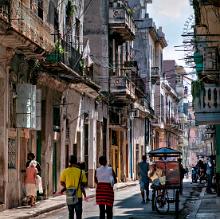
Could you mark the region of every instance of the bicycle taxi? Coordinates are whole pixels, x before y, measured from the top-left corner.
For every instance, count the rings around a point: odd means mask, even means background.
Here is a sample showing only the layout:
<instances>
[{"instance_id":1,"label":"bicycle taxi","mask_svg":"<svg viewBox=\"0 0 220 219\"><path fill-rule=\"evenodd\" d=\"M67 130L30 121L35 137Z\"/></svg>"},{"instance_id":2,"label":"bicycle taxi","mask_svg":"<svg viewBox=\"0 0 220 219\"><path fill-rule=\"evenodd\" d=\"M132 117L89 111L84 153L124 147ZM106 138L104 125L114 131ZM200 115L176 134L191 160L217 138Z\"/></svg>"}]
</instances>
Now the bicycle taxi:
<instances>
[{"instance_id":1,"label":"bicycle taxi","mask_svg":"<svg viewBox=\"0 0 220 219\"><path fill-rule=\"evenodd\" d=\"M156 210L157 212L161 214L165 214L169 212L171 203L174 203L175 207L174 205L175 214L178 215L179 209L179 205L180 183L180 166L178 161L176 160L180 157L181 153L181 152L178 151L170 148L165 147L163 148L159 148L155 150L153 150L148 153L150 157L154 158L154 163L153 161L154 168L156 168L163 171L163 176L158 177L158 178L160 182L158 185L152 184L151 189L152 187L152 211Z\"/></svg>"}]
</instances>

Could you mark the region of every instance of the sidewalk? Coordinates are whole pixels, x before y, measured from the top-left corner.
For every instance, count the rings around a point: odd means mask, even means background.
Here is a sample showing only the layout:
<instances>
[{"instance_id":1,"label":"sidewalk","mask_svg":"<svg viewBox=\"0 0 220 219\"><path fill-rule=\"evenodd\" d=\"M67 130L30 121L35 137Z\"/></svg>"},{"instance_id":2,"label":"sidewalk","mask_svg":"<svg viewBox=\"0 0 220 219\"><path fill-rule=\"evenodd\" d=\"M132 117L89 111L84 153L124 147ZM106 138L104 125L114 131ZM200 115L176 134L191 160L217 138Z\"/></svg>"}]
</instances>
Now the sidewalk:
<instances>
[{"instance_id":1,"label":"sidewalk","mask_svg":"<svg viewBox=\"0 0 220 219\"><path fill-rule=\"evenodd\" d=\"M203 192L201 193L202 195L200 196L201 198L198 208L198 209L195 216L196 219L216 219L220 218L220 197L219 197L215 194L208 194L205 192L205 188L203 188Z\"/></svg>"},{"instance_id":2,"label":"sidewalk","mask_svg":"<svg viewBox=\"0 0 220 219\"><path fill-rule=\"evenodd\" d=\"M17 208L12 209L8 209L4 211L0 212L0 218L3 219L23 219L32 218L44 213L45 213L64 207L66 204L65 195L58 195L60 196L51 197L45 200L38 202L35 207L26 206L22 206ZM134 186L138 184L138 181L129 181L131 182L121 183L117 183L114 187L115 190L122 189L128 186ZM88 188L86 189L87 197L90 198L95 196L95 190L94 188L92 189Z\"/></svg>"},{"instance_id":3,"label":"sidewalk","mask_svg":"<svg viewBox=\"0 0 220 219\"><path fill-rule=\"evenodd\" d=\"M206 193L206 187L205 184L195 204L193 209L190 214L185 218L190 219L216 219L220 218L220 197L219 197L215 194L210 194Z\"/></svg>"}]
</instances>

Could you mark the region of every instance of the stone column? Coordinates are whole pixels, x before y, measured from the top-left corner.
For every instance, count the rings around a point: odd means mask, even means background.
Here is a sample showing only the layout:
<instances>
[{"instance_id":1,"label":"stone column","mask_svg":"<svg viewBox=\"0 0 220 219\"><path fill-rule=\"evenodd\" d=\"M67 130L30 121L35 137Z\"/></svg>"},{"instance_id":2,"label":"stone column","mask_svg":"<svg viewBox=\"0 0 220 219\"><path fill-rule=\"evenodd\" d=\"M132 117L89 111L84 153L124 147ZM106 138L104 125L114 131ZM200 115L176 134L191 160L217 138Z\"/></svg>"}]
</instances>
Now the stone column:
<instances>
[{"instance_id":1,"label":"stone column","mask_svg":"<svg viewBox=\"0 0 220 219\"><path fill-rule=\"evenodd\" d=\"M7 168L8 159L7 144L7 129L6 125L8 118L8 75L4 67L0 65L0 96L1 94L0 103L0 114L1 112L0 121L0 202L5 204L6 202L6 192L8 175ZM0 209L1 211L1 207L0 205Z\"/></svg>"},{"instance_id":2,"label":"stone column","mask_svg":"<svg viewBox=\"0 0 220 219\"><path fill-rule=\"evenodd\" d=\"M8 184L8 136L9 114L9 68L11 60L14 54L14 52L12 49L6 48L0 46L0 54L2 54L0 58L1 62L0 63L0 111L1 114L0 119L0 202L4 204L0 206L0 210L6 208L7 208L8 202L7 196Z\"/></svg>"},{"instance_id":3,"label":"stone column","mask_svg":"<svg viewBox=\"0 0 220 219\"><path fill-rule=\"evenodd\" d=\"M88 155L88 186L90 187L94 187L94 174L96 166L96 132L96 122L97 122L95 118L90 118L89 125L89 138Z\"/></svg>"}]
</instances>

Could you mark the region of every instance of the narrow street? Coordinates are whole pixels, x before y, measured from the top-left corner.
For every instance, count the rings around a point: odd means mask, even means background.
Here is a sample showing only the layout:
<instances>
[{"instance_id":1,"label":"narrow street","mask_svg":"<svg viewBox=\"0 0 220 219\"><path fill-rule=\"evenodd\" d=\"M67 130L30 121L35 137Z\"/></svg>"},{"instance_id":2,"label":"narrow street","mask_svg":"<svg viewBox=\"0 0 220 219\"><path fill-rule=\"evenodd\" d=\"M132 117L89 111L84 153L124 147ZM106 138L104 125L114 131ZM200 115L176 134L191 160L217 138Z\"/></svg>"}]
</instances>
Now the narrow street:
<instances>
[{"instance_id":1,"label":"narrow street","mask_svg":"<svg viewBox=\"0 0 220 219\"><path fill-rule=\"evenodd\" d=\"M149 202L145 205L141 204L141 199L139 189L139 185L129 187L116 191L115 192L114 217L115 218L128 218L132 219L141 218L148 218L155 219L159 218L170 219L175 218L173 204L170 205L170 213L166 215L161 215L156 212L153 212L151 208L151 202ZM186 217L195 210L196 204L199 199L199 197L202 187L197 184L192 184L188 181L184 183L184 189L183 196L180 197L181 204L180 205L181 210L179 215L179 219L188 218ZM88 202L84 202L83 205L84 212L83 213L83 218L93 219L98 218L99 210L95 203L95 198L90 198ZM64 219L68 218L68 211L66 207L37 217L39 219Z\"/></svg>"},{"instance_id":2,"label":"narrow street","mask_svg":"<svg viewBox=\"0 0 220 219\"><path fill-rule=\"evenodd\" d=\"M76 205L79 214L88 219L99 218L99 206L95 203L112 205L114 200L113 212L114 218L136 219L140 218L151 219L157 218L172 219L220 219L220 0L25 0L0 0L0 166L0 219L68 219L68 206ZM153 196L150 190L150 201L143 204L141 195L150 181L153 185ZM82 194L85 185L88 199L77 203ZM101 218L107 212L101 206ZM182 194L182 181L184 177L184 185ZM199 183L191 183L191 175L194 181ZM115 193L113 198L113 184ZM159 214L160 210L166 213Z\"/></svg>"}]
</instances>

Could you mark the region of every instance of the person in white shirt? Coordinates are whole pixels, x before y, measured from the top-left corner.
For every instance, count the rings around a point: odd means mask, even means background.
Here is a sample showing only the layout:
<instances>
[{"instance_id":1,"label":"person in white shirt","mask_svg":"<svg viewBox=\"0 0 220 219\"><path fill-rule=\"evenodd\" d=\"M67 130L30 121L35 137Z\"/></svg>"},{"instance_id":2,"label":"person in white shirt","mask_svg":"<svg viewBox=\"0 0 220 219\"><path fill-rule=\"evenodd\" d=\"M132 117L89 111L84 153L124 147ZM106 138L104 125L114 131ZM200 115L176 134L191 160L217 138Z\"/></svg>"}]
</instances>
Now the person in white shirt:
<instances>
[{"instance_id":1,"label":"person in white shirt","mask_svg":"<svg viewBox=\"0 0 220 219\"><path fill-rule=\"evenodd\" d=\"M96 202L99 206L100 212L100 219L104 219L105 217L105 213L107 213L107 219L112 219L113 217L113 209L114 195L113 186L117 181L115 174L112 168L107 165L107 161L105 156L101 156L99 159L100 167L96 169L95 176L95 182L97 183L96 196Z\"/></svg>"}]
</instances>

